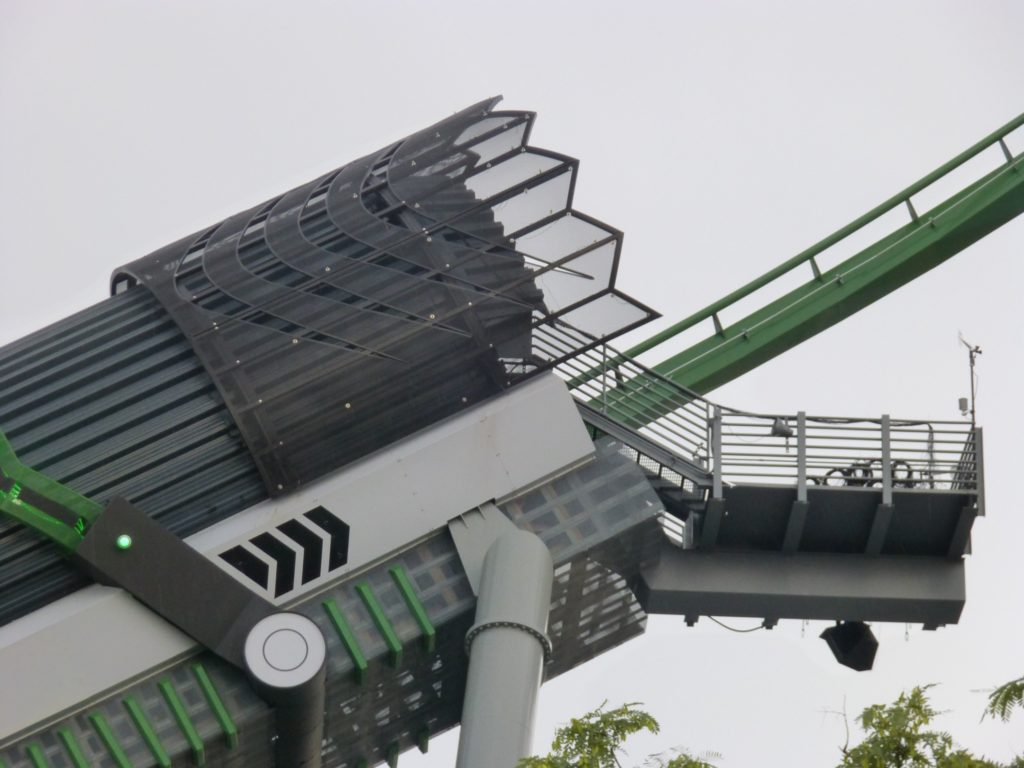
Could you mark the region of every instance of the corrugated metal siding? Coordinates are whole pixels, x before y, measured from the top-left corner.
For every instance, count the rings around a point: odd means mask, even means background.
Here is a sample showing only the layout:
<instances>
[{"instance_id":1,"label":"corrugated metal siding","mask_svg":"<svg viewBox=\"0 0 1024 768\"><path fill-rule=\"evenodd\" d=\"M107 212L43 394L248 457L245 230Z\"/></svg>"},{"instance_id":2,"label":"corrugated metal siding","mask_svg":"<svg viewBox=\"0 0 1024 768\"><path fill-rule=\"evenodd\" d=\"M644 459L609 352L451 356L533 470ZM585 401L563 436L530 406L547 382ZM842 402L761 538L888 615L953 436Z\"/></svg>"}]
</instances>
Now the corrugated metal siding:
<instances>
[{"instance_id":1,"label":"corrugated metal siding","mask_svg":"<svg viewBox=\"0 0 1024 768\"><path fill-rule=\"evenodd\" d=\"M0 349L0 425L23 462L100 502L122 495L184 537L267 497L261 479L218 392L179 329L146 289L138 286ZM87 579L60 557L54 545L0 515L0 626L82 586Z\"/></svg>"}]
</instances>

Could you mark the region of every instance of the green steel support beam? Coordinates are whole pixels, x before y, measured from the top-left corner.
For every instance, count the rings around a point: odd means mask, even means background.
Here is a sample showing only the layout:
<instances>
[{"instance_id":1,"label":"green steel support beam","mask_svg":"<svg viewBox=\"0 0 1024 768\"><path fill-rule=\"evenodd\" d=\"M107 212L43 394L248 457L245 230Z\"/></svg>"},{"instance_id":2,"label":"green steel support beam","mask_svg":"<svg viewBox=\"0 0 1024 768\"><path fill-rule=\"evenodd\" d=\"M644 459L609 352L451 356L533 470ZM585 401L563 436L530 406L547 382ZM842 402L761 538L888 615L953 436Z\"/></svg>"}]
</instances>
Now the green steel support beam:
<instances>
[{"instance_id":1,"label":"green steel support beam","mask_svg":"<svg viewBox=\"0 0 1024 768\"><path fill-rule=\"evenodd\" d=\"M702 341L654 366L654 371L698 393L705 393L731 380L835 324L952 257L1024 211L1024 156L1007 156L1006 163L926 213L918 215L907 204L911 198L987 148L999 145L1003 137L1024 124L1023 114L932 173L837 232L736 291L627 351L625 355L633 358L707 319L714 323L714 332ZM814 258L894 208L904 206L910 211L911 222L824 273ZM725 328L718 320L719 313L800 266L808 266L812 274L810 281ZM648 421L662 414L652 408Z\"/></svg>"}]
</instances>

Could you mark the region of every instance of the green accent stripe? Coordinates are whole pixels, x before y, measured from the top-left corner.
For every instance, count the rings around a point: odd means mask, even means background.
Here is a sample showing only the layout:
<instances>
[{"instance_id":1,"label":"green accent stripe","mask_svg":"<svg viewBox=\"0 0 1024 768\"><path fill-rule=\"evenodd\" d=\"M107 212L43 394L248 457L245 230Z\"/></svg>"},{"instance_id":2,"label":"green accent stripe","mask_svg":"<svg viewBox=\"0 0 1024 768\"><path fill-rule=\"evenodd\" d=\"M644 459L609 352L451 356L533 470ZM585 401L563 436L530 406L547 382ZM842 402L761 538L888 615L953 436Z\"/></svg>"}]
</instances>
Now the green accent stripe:
<instances>
[{"instance_id":1,"label":"green accent stripe","mask_svg":"<svg viewBox=\"0 0 1024 768\"><path fill-rule=\"evenodd\" d=\"M88 716L90 721L97 732L115 763L120 768L133 768L132 764L128 759L111 728L104 717L101 713L95 713Z\"/></svg>"},{"instance_id":2,"label":"green accent stripe","mask_svg":"<svg viewBox=\"0 0 1024 768\"><path fill-rule=\"evenodd\" d=\"M129 696L124 699L123 703L147 745L161 768L170 768L171 761L156 732L142 708L134 698Z\"/></svg>"},{"instance_id":3,"label":"green accent stripe","mask_svg":"<svg viewBox=\"0 0 1024 768\"><path fill-rule=\"evenodd\" d=\"M357 683L362 685L365 681L368 667L368 663L356 638L333 598L328 598L322 604L332 624L336 630L342 644L353 663L353 673Z\"/></svg>"},{"instance_id":4,"label":"green accent stripe","mask_svg":"<svg viewBox=\"0 0 1024 768\"><path fill-rule=\"evenodd\" d=\"M0 491L0 510L27 526L48 537L68 551L73 551L81 541L87 528L99 517L103 510L99 504L20 462L13 448L4 434L0 431L0 474L14 481L9 491ZM75 524L56 518L21 497L26 491L63 509L77 520Z\"/></svg>"},{"instance_id":5,"label":"green accent stripe","mask_svg":"<svg viewBox=\"0 0 1024 768\"><path fill-rule=\"evenodd\" d=\"M419 730L416 735L417 745L420 752L425 754L428 753L430 732L428 727L425 726Z\"/></svg>"},{"instance_id":6,"label":"green accent stripe","mask_svg":"<svg viewBox=\"0 0 1024 768\"><path fill-rule=\"evenodd\" d=\"M423 635L425 647L428 653L433 653L436 647L436 630L431 622L423 605L419 599L411 582L404 570L401 566L394 566L388 570L404 599L410 611L420 628Z\"/></svg>"},{"instance_id":7,"label":"green accent stripe","mask_svg":"<svg viewBox=\"0 0 1024 768\"><path fill-rule=\"evenodd\" d=\"M29 745L26 750L27 755L35 767L36 768L51 768L51 767L40 744L36 742Z\"/></svg>"},{"instance_id":8,"label":"green accent stripe","mask_svg":"<svg viewBox=\"0 0 1024 768\"><path fill-rule=\"evenodd\" d=\"M382 636L389 650L389 662L394 667L401 665L403 652L401 643L374 594L371 587L366 581L357 585L355 589L368 610L375 625Z\"/></svg>"},{"instance_id":9,"label":"green accent stripe","mask_svg":"<svg viewBox=\"0 0 1024 768\"><path fill-rule=\"evenodd\" d=\"M158 683L158 687L165 699L185 737L191 748L196 765L201 767L205 765L205 752L204 745L186 711L184 706L173 687L169 679L165 678Z\"/></svg>"},{"instance_id":10,"label":"green accent stripe","mask_svg":"<svg viewBox=\"0 0 1024 768\"><path fill-rule=\"evenodd\" d=\"M89 764L84 755L73 733L68 728L63 728L58 731L58 736L62 743L70 758L74 768L90 768Z\"/></svg>"},{"instance_id":11,"label":"green accent stripe","mask_svg":"<svg viewBox=\"0 0 1024 768\"><path fill-rule=\"evenodd\" d=\"M196 663L191 667L211 709L223 732L229 749L235 749L238 745L238 730L231 716L216 690L210 677L201 663Z\"/></svg>"},{"instance_id":12,"label":"green accent stripe","mask_svg":"<svg viewBox=\"0 0 1024 768\"><path fill-rule=\"evenodd\" d=\"M387 755L386 760L389 768L397 768L399 758L400 750L398 742L396 741L390 744L387 749Z\"/></svg>"}]
</instances>

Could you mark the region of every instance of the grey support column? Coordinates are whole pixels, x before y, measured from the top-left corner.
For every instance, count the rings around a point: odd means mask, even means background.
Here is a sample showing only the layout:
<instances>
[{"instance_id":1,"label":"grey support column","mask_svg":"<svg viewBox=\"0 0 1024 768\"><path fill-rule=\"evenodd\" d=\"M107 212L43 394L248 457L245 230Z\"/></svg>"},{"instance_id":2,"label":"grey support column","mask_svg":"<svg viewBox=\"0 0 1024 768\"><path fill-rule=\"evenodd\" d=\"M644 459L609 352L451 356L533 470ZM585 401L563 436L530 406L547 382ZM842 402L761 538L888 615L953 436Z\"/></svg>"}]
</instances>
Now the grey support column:
<instances>
[{"instance_id":1,"label":"grey support column","mask_svg":"<svg viewBox=\"0 0 1024 768\"><path fill-rule=\"evenodd\" d=\"M296 613L282 612L268 616L256 624L247 636L245 644L245 662L258 693L275 707L277 738L275 745L275 768L320 768L325 706L326 643L317 625L305 616Z\"/></svg>"},{"instance_id":2,"label":"grey support column","mask_svg":"<svg viewBox=\"0 0 1024 768\"><path fill-rule=\"evenodd\" d=\"M536 535L516 529L503 533L490 546L484 559L475 623L467 634L466 645L470 657L456 768L514 768L519 759L529 754L536 701L545 659L550 653L550 643L546 634L553 579L553 564L547 548Z\"/></svg>"}]
</instances>

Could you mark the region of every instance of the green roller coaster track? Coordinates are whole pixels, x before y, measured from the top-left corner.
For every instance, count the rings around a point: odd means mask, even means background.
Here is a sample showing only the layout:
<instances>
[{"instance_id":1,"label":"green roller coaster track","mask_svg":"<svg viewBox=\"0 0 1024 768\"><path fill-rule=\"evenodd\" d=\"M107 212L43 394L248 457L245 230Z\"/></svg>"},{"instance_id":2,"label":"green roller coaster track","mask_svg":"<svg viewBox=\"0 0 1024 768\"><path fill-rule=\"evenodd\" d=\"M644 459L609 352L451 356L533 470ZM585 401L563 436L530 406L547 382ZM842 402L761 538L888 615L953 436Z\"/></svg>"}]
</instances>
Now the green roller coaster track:
<instances>
[{"instance_id":1,"label":"green roller coaster track","mask_svg":"<svg viewBox=\"0 0 1024 768\"><path fill-rule=\"evenodd\" d=\"M737 290L626 351L625 356L631 358L648 351L698 324L711 321L715 330L703 340L653 366L655 372L677 384L702 394L730 381L835 324L952 257L1024 211L1024 174L1021 169L1024 152L1012 153L1004 138L1024 123L1022 114L928 175L828 237ZM972 182L926 213L918 214L911 199L986 150L996 147L1002 151L1003 162L988 174ZM905 206L910 222L826 271L819 269L818 257L894 209ZM809 281L723 328L719 314L802 266L812 272ZM651 407L650 420L664 414L660 409Z\"/></svg>"}]
</instances>

